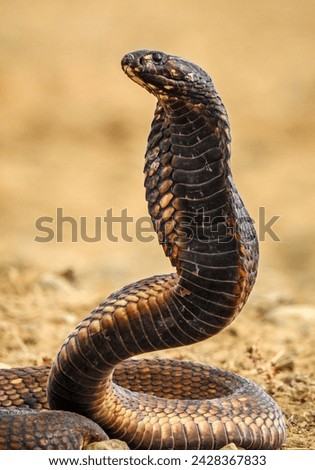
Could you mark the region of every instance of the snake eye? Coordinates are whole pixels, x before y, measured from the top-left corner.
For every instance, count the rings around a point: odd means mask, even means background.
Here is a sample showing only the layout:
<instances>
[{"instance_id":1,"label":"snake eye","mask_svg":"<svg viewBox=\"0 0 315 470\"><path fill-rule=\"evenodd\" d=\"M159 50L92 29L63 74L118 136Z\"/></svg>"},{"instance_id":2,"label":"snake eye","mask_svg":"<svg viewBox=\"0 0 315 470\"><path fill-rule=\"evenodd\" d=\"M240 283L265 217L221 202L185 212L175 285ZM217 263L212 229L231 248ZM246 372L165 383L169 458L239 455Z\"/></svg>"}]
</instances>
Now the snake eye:
<instances>
[{"instance_id":1,"label":"snake eye","mask_svg":"<svg viewBox=\"0 0 315 470\"><path fill-rule=\"evenodd\" d=\"M156 64L160 64L163 60L163 55L161 53L157 52L156 52L152 54L152 61Z\"/></svg>"}]
</instances>

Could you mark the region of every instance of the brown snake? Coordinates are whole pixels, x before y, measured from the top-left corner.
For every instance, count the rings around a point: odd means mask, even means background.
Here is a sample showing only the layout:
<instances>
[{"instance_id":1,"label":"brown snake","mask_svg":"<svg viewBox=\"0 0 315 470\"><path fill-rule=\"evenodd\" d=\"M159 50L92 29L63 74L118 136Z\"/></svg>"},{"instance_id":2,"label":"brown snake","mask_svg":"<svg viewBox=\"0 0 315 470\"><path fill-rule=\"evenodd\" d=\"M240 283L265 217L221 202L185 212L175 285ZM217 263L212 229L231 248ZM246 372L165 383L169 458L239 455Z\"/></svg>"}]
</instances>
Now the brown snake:
<instances>
[{"instance_id":1,"label":"brown snake","mask_svg":"<svg viewBox=\"0 0 315 470\"><path fill-rule=\"evenodd\" d=\"M254 383L229 372L195 363L172 360L129 359L141 353L192 344L215 335L230 323L243 307L255 281L258 261L258 243L252 222L233 182L230 167L230 128L226 110L208 75L199 67L181 58L160 52L138 51L123 56L122 66L127 76L158 98L145 158L145 187L149 210L159 241L176 270L176 274L159 275L133 283L112 294L80 323L61 348L52 367L39 367L1 370L0 377L0 449L26 448L69 449L81 448L90 442L106 439L106 435L126 441L131 449L218 449L230 442L248 449L274 449L283 444L285 437L284 417L273 399ZM31 408L38 410L48 408L59 411L33 412ZM28 413L20 412L16 407L29 408Z\"/></svg>"}]
</instances>

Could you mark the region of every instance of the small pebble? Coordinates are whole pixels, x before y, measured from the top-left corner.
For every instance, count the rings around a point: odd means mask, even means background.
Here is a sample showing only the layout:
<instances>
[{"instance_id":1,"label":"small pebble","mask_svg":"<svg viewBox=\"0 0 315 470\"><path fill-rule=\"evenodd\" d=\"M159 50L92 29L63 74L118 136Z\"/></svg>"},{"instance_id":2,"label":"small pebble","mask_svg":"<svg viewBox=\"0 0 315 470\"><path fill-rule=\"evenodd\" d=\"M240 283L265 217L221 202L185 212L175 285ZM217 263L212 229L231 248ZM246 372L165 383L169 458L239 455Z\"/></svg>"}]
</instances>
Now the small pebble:
<instances>
[{"instance_id":1,"label":"small pebble","mask_svg":"<svg viewBox=\"0 0 315 470\"><path fill-rule=\"evenodd\" d=\"M235 443L230 443L226 445L219 450L244 450L243 448L239 447L237 447Z\"/></svg>"},{"instance_id":2,"label":"small pebble","mask_svg":"<svg viewBox=\"0 0 315 470\"><path fill-rule=\"evenodd\" d=\"M129 449L128 445L124 442L116 439L115 439L103 441L98 442L94 442L84 447L84 450L129 450Z\"/></svg>"}]
</instances>

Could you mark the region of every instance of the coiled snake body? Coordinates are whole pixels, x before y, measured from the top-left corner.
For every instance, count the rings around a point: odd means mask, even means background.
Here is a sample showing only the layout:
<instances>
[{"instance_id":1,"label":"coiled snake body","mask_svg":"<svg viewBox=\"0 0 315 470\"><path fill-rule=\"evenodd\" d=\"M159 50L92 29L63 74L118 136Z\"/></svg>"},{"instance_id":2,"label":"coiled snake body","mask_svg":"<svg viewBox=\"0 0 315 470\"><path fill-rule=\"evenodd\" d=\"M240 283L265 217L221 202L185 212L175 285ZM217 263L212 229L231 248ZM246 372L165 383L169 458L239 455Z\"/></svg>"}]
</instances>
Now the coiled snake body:
<instances>
[{"instance_id":1,"label":"coiled snake body","mask_svg":"<svg viewBox=\"0 0 315 470\"><path fill-rule=\"evenodd\" d=\"M181 58L160 52L138 51L123 56L122 68L130 78L155 95L157 103L145 157L145 187L149 210L160 243L176 270L176 274L158 275L129 285L114 293L97 307L75 330L64 343L51 369L43 367L14 369L1 371L0 413L0 448L79 448L90 442L106 438L104 431L111 437L125 440L132 449L218 449L230 442L249 449L271 449L279 447L285 440L285 426L283 416L273 399L254 383L228 372L190 362L170 360L127 360L141 353L191 344L215 335L231 322L244 305L255 281L258 258L258 246L254 228L233 181L230 168L230 129L227 114L209 76L199 67ZM29 413L14 411L16 406L29 408ZM60 410L35 413L30 408Z\"/></svg>"}]
</instances>

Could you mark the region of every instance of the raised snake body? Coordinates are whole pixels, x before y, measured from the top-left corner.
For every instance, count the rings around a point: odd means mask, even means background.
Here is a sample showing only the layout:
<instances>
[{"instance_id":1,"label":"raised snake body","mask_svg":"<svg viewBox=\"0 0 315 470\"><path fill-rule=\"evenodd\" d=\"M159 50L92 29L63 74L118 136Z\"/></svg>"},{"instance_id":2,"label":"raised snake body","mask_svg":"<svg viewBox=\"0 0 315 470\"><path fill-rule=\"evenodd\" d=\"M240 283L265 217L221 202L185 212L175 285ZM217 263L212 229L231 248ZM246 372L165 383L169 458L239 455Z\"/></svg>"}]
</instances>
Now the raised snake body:
<instances>
[{"instance_id":1,"label":"raised snake body","mask_svg":"<svg viewBox=\"0 0 315 470\"><path fill-rule=\"evenodd\" d=\"M5 370L0 373L0 404L8 410L0 412L0 448L80 448L90 442L106 438L103 429L110 437L125 440L132 449L218 449L230 442L248 449L277 449L285 440L285 426L282 414L272 398L254 383L229 372L189 362L170 360L127 360L141 353L191 344L206 339L219 332L233 320L245 303L255 281L258 258L258 244L252 222L233 182L230 167L230 129L227 114L209 76L199 67L181 58L160 52L138 51L123 56L122 66L127 75L155 96L158 100L145 157L145 187L149 210L160 243L176 270L176 274L160 275L131 284L112 294L82 321L62 346L51 369L43 367ZM17 413L11 411L14 406L68 411ZM69 422L71 431L66 430ZM45 391L48 376L47 395Z\"/></svg>"}]
</instances>

